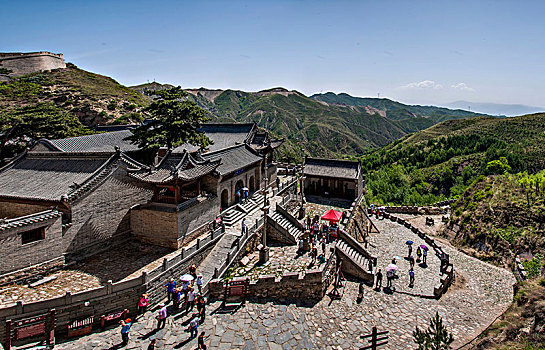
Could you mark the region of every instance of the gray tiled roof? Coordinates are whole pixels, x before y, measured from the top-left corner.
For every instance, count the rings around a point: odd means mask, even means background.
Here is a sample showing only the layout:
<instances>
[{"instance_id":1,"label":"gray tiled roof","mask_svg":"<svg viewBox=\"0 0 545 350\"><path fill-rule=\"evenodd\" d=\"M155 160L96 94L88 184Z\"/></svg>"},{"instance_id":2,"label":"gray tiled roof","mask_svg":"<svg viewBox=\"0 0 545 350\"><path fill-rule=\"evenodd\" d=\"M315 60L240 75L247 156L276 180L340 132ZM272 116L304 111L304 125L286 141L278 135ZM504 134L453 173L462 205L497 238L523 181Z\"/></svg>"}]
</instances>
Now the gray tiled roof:
<instances>
[{"instance_id":1,"label":"gray tiled roof","mask_svg":"<svg viewBox=\"0 0 545 350\"><path fill-rule=\"evenodd\" d=\"M358 179L361 170L361 166L359 162L355 161L314 158L306 158L303 171L304 175L349 179Z\"/></svg>"},{"instance_id":2,"label":"gray tiled roof","mask_svg":"<svg viewBox=\"0 0 545 350\"><path fill-rule=\"evenodd\" d=\"M173 180L177 178L184 181L191 181L214 171L220 164L220 160L197 160L190 154L186 152L179 154L168 153L158 166L157 169L151 172L145 168L131 173L132 176L144 181L152 183L165 183Z\"/></svg>"},{"instance_id":3,"label":"gray tiled roof","mask_svg":"<svg viewBox=\"0 0 545 350\"><path fill-rule=\"evenodd\" d=\"M0 220L0 231L4 231L9 229L14 228L20 227L44 221L59 217L61 214L59 211L52 209L45 211L24 216L5 220Z\"/></svg>"},{"instance_id":4,"label":"gray tiled roof","mask_svg":"<svg viewBox=\"0 0 545 350\"><path fill-rule=\"evenodd\" d=\"M244 143L248 140L252 131L254 130L255 124L251 123L245 124L204 124L199 130L203 131L214 143L207 147L210 152L213 152L228 147Z\"/></svg>"},{"instance_id":5,"label":"gray tiled roof","mask_svg":"<svg viewBox=\"0 0 545 350\"><path fill-rule=\"evenodd\" d=\"M210 152L202 154L202 158L213 160L221 159L221 165L217 169L220 175L224 176L236 171L254 164L262 160L263 159L248 149L249 147L244 144L235 146L214 152Z\"/></svg>"},{"instance_id":6,"label":"gray tiled roof","mask_svg":"<svg viewBox=\"0 0 545 350\"><path fill-rule=\"evenodd\" d=\"M133 134L129 129L117 131L69 138L52 140L44 139L37 142L42 144L53 151L75 153L114 153L116 145L123 152L139 151L138 145L129 142L123 139Z\"/></svg>"},{"instance_id":7,"label":"gray tiled roof","mask_svg":"<svg viewBox=\"0 0 545 350\"><path fill-rule=\"evenodd\" d=\"M75 201L85 193L97 186L100 182L117 168L118 164L124 163L132 169L140 169L146 167L122 153L116 153L110 156L100 155L89 155L57 153L45 154L29 154L20 157L0 170L0 197L55 201Z\"/></svg>"},{"instance_id":8,"label":"gray tiled roof","mask_svg":"<svg viewBox=\"0 0 545 350\"><path fill-rule=\"evenodd\" d=\"M50 157L42 156L34 156L30 154L29 155L17 161L0 172L0 196L59 201L62 196L68 194L75 188L74 184L80 185L107 162L108 158L84 158L62 157L55 155Z\"/></svg>"}]
</instances>

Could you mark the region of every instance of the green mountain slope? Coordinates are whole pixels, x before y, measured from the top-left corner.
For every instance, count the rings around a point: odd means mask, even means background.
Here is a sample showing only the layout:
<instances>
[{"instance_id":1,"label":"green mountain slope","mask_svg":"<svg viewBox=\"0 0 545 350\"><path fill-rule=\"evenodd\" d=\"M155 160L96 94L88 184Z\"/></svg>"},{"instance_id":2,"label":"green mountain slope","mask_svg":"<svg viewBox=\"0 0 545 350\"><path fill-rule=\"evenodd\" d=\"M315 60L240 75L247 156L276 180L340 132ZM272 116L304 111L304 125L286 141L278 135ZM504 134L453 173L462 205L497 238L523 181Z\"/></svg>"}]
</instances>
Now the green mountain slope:
<instances>
[{"instance_id":1,"label":"green mountain slope","mask_svg":"<svg viewBox=\"0 0 545 350\"><path fill-rule=\"evenodd\" d=\"M268 129L277 136L286 138L285 155L295 155L299 160L305 155L332 157L341 157L360 154L368 150L383 146L407 134L430 127L441 119L473 117L477 114L467 113L434 107L421 107L430 109L435 108L439 111L432 117L414 113L405 109L401 109L385 111L368 104L355 105L332 103L315 98L310 98L296 91L291 91L281 88L275 88L254 93L231 90L210 90L202 88L187 90L198 104L209 111L217 121L255 122L260 126ZM387 100L392 104L408 107L418 110L419 106L408 106ZM453 115L447 115L449 110Z\"/></svg>"},{"instance_id":2,"label":"green mountain slope","mask_svg":"<svg viewBox=\"0 0 545 350\"><path fill-rule=\"evenodd\" d=\"M141 94L118 83L111 78L80 69L69 63L65 69L59 69L47 72L38 72L14 79L0 84L0 110L4 115L17 112L20 108L42 104L52 104L57 108L76 117L86 126L93 127L99 124L135 122L141 120L138 111L149 103L149 99Z\"/></svg>"},{"instance_id":3,"label":"green mountain slope","mask_svg":"<svg viewBox=\"0 0 545 350\"><path fill-rule=\"evenodd\" d=\"M402 204L415 203L424 204L461 195L472 181L481 174L487 175L496 171L494 166L501 163L488 164L504 157L512 172L526 171L533 173L545 168L545 114L535 114L502 119L486 117L460 120L451 120L440 123L422 131L406 136L387 146L360 158L363 166L368 175L370 195L369 200L378 202Z\"/></svg>"}]
</instances>

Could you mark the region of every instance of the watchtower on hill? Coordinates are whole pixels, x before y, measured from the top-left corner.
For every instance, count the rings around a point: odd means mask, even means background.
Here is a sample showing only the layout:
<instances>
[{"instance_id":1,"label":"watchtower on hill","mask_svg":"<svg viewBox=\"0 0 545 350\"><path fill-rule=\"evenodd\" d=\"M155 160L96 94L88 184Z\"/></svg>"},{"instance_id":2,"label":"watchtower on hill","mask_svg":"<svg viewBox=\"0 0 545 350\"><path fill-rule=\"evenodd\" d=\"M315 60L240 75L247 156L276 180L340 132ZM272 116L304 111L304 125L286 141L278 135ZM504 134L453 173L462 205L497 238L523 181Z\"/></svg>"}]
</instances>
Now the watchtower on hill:
<instances>
[{"instance_id":1,"label":"watchtower on hill","mask_svg":"<svg viewBox=\"0 0 545 350\"><path fill-rule=\"evenodd\" d=\"M63 54L57 54L45 51L40 52L20 53L0 53L0 81L6 80L10 77L23 75L39 71L50 70L62 68L67 68L64 59Z\"/></svg>"}]
</instances>

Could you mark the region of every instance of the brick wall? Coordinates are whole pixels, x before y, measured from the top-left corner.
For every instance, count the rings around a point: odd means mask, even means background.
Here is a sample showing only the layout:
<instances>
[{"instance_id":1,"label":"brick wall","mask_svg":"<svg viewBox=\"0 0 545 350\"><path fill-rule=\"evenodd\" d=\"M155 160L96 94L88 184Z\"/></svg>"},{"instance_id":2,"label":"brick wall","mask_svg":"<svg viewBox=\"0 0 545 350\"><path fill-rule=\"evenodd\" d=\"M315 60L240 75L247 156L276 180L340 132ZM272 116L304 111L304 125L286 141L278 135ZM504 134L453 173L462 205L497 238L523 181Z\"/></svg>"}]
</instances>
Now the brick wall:
<instances>
[{"instance_id":1,"label":"brick wall","mask_svg":"<svg viewBox=\"0 0 545 350\"><path fill-rule=\"evenodd\" d=\"M62 241L61 216L56 218L46 221L6 230L0 233L0 282L9 280L26 275L29 271L20 271L20 273L16 273L18 270L30 268L40 264L48 262L46 270L56 267L62 266L64 263L62 245L58 243ZM45 226L45 238L31 243L22 244L21 235L23 232L39 228ZM34 270L31 274L37 274ZM4 276L9 273L12 276Z\"/></svg>"},{"instance_id":2,"label":"brick wall","mask_svg":"<svg viewBox=\"0 0 545 350\"><path fill-rule=\"evenodd\" d=\"M124 165L118 167L100 186L72 205L72 225L64 232L63 241L64 251L76 258L80 255L87 255L108 247L103 243L117 236L128 236L130 231L130 208L136 204L147 203L151 198L153 193L151 188L146 188L126 175L126 169Z\"/></svg>"},{"instance_id":3,"label":"brick wall","mask_svg":"<svg viewBox=\"0 0 545 350\"><path fill-rule=\"evenodd\" d=\"M0 218L12 218L29 215L51 209L52 204L48 204L32 203L33 204L25 203L20 203L12 201L8 201L7 199L3 199L0 203Z\"/></svg>"},{"instance_id":4,"label":"brick wall","mask_svg":"<svg viewBox=\"0 0 545 350\"><path fill-rule=\"evenodd\" d=\"M130 216L132 234L139 240L148 243L178 249L177 215L173 205L170 211L166 206L164 210L160 210L160 207L146 206L131 209Z\"/></svg>"},{"instance_id":5,"label":"brick wall","mask_svg":"<svg viewBox=\"0 0 545 350\"><path fill-rule=\"evenodd\" d=\"M131 231L136 238L142 241L171 248L178 249L195 239L207 230L206 225L213 221L219 213L220 200L216 197L207 198L202 196L198 203L181 211L177 211L176 206L156 203L152 203L145 205L132 208L130 213Z\"/></svg>"}]
</instances>

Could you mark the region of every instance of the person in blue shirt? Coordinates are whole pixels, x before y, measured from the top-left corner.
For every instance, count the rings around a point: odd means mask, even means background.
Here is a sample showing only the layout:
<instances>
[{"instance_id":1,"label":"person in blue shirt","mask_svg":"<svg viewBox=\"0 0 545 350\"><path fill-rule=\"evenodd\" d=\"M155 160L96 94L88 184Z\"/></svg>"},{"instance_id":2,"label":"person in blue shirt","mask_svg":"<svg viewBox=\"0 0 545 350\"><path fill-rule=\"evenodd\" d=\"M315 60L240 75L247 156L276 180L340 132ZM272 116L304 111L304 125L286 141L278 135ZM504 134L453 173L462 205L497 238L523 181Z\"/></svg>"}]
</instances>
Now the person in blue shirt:
<instances>
[{"instance_id":1,"label":"person in blue shirt","mask_svg":"<svg viewBox=\"0 0 545 350\"><path fill-rule=\"evenodd\" d=\"M174 302L175 298L176 282L171 277L170 281L164 286L167 288L167 302L170 302L171 299L171 297Z\"/></svg>"},{"instance_id":2,"label":"person in blue shirt","mask_svg":"<svg viewBox=\"0 0 545 350\"><path fill-rule=\"evenodd\" d=\"M125 346L128 344L129 338L129 332L132 324L130 318L128 318L128 319L120 321L121 327L122 325L121 331L122 341L122 345Z\"/></svg>"}]
</instances>

